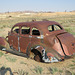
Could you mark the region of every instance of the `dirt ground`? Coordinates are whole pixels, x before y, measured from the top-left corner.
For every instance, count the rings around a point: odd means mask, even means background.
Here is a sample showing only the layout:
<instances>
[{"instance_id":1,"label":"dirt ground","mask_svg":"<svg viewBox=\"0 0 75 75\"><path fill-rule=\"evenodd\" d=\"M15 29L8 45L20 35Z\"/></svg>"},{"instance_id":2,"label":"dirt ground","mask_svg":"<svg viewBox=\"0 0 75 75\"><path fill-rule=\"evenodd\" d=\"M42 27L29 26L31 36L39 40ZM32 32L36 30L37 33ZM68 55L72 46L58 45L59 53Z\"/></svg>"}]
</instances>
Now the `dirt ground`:
<instances>
[{"instance_id":1,"label":"dirt ground","mask_svg":"<svg viewBox=\"0 0 75 75\"><path fill-rule=\"evenodd\" d=\"M42 75L75 75L74 72L75 74L75 57L73 58L68 59L64 61L56 63L45 63L37 62L34 60L28 58L28 59L24 57L18 56L8 53L6 55L6 52L4 52L0 51L1 52L3 53L2 57L0 57L0 67L3 68L5 68L0 71L0 72L5 71L3 73L5 73L7 75L11 75L13 72L13 75L39 75L37 74ZM2 75L4 74L0 74Z\"/></svg>"}]
</instances>

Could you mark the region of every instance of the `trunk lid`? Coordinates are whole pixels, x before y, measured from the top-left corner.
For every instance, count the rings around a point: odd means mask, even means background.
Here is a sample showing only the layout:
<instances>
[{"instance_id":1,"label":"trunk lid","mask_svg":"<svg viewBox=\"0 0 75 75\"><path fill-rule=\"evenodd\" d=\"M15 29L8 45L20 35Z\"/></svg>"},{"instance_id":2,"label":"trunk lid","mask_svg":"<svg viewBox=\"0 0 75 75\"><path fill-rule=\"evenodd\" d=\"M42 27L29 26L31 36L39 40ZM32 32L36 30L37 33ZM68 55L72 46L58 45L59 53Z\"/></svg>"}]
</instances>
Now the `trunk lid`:
<instances>
[{"instance_id":1,"label":"trunk lid","mask_svg":"<svg viewBox=\"0 0 75 75\"><path fill-rule=\"evenodd\" d=\"M65 32L67 33L58 34L57 37L61 45L62 49L65 54L69 56L74 54L75 52L75 39L72 34Z\"/></svg>"}]
</instances>

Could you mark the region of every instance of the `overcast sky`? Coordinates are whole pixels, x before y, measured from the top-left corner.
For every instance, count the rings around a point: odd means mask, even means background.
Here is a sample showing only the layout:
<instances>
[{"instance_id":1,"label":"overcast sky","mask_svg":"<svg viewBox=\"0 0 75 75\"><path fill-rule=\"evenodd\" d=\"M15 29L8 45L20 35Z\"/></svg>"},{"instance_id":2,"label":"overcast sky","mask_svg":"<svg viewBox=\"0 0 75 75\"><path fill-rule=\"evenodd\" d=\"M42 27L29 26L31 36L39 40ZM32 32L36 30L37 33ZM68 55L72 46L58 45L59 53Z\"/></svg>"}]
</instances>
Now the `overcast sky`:
<instances>
[{"instance_id":1,"label":"overcast sky","mask_svg":"<svg viewBox=\"0 0 75 75\"><path fill-rule=\"evenodd\" d=\"M6 12L10 11L8 12L21 11L28 11L26 10L35 11L48 11L59 12L66 11L64 10L70 11L75 10L75 0L0 0L0 12Z\"/></svg>"}]
</instances>

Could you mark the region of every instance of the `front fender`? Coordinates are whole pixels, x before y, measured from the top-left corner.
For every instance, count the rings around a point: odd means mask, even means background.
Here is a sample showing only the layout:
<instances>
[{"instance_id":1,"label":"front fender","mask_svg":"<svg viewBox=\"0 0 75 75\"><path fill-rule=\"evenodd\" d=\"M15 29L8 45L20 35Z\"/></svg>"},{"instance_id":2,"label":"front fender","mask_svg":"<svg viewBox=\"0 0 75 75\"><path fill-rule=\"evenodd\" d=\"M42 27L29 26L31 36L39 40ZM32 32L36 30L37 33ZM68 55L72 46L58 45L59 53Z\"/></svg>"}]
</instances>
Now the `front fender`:
<instances>
[{"instance_id":1,"label":"front fender","mask_svg":"<svg viewBox=\"0 0 75 75\"><path fill-rule=\"evenodd\" d=\"M4 49L2 48L10 49L9 44L3 37L0 37L0 50Z\"/></svg>"},{"instance_id":2,"label":"front fender","mask_svg":"<svg viewBox=\"0 0 75 75\"><path fill-rule=\"evenodd\" d=\"M52 48L50 48L44 45L40 44L35 44L37 45L33 45L27 48L29 49L27 51L29 54L30 57L30 53L33 49L38 50L41 54L43 57L43 51L44 49L47 56L48 57L53 56L60 60L63 59L64 59L64 57L60 55L57 51Z\"/></svg>"}]
</instances>

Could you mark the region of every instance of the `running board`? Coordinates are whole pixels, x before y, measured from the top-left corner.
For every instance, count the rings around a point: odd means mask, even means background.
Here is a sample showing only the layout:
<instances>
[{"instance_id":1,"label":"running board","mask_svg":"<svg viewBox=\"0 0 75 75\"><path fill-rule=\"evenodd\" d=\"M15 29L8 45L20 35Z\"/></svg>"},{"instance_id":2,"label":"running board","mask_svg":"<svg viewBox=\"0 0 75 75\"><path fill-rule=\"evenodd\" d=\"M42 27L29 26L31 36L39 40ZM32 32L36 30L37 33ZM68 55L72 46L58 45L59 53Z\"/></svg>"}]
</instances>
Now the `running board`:
<instances>
[{"instance_id":1,"label":"running board","mask_svg":"<svg viewBox=\"0 0 75 75\"><path fill-rule=\"evenodd\" d=\"M17 51L9 50L3 49L0 51L5 51L12 54L24 57L29 58L29 56L27 54L21 53Z\"/></svg>"}]
</instances>

